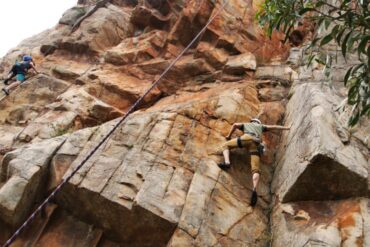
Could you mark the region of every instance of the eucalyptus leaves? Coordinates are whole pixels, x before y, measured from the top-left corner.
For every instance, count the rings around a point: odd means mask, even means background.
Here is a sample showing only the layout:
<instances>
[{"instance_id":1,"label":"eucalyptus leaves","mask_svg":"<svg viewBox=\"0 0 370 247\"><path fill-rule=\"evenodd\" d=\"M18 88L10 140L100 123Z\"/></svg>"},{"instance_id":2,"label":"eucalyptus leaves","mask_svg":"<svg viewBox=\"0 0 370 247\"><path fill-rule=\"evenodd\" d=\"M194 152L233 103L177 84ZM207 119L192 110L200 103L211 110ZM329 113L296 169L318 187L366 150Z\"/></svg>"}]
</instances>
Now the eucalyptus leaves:
<instances>
[{"instance_id":1,"label":"eucalyptus leaves","mask_svg":"<svg viewBox=\"0 0 370 247\"><path fill-rule=\"evenodd\" d=\"M260 24L266 27L268 35L272 35L273 30L283 31L286 35L285 43L294 30L297 23L307 21L315 24L316 30L320 30L323 32L316 32L308 47L311 51L308 63L309 64L314 60L324 65L324 73L329 77L332 61L336 58L337 54L329 53L320 48L331 43L335 43L340 47L341 55L346 59L349 53L357 53L358 61L352 63L345 76L344 80L344 84L349 88L347 101L352 107L351 117L348 124L352 126L356 124L360 117L370 117L370 19L369 0L344 0L340 1L310 0L266 0L257 15Z\"/></svg>"}]
</instances>

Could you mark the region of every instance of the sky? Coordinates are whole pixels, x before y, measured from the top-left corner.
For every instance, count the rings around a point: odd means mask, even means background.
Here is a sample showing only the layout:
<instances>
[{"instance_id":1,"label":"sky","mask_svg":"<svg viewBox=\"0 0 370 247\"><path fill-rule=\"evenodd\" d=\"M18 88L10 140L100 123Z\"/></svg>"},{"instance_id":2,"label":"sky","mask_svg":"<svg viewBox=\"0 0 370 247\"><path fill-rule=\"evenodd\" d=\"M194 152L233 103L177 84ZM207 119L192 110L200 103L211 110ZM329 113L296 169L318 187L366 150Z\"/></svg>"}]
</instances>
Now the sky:
<instances>
[{"instance_id":1,"label":"sky","mask_svg":"<svg viewBox=\"0 0 370 247\"><path fill-rule=\"evenodd\" d=\"M0 57L3 57L10 49L15 47L23 40L50 28L54 27L58 22L64 12L68 9L77 4L77 0L17 0L19 1L11 0L0 0Z\"/></svg>"}]
</instances>

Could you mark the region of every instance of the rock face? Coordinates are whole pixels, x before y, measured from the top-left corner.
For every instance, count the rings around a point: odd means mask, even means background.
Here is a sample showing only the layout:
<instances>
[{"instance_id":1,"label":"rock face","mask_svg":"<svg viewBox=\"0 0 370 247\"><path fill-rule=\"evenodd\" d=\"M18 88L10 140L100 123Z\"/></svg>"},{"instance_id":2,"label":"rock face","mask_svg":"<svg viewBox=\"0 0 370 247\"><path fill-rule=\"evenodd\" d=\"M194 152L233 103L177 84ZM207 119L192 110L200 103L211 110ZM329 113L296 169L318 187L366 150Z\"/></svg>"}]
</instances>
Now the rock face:
<instances>
[{"instance_id":1,"label":"rock face","mask_svg":"<svg viewBox=\"0 0 370 247\"><path fill-rule=\"evenodd\" d=\"M247 83L227 88L220 97L215 91L200 93L209 96L204 100L198 100L164 106L165 101L159 110L138 113L131 116L99 153L95 155L71 181L63 192L59 199L59 203L82 217L98 224L107 230L112 237L126 243L153 246L157 244L166 245L178 224L178 231L182 230L191 236L192 241L204 244L211 236L217 244L219 236L224 235L222 242L247 244L242 235L249 236L253 243L257 241L267 228L267 219L259 208L254 210L257 216L252 214L253 210L248 204L249 194L242 187L251 188L250 170L242 160L248 160L246 155L241 153L235 159L235 176L243 185L235 183L232 176L224 174L216 165L220 158L217 154L220 143L224 140L217 127L212 129L212 125L230 126L227 122L221 120L216 123L209 119L211 115L215 118L225 111L225 107L238 108L244 105L239 111L247 114L232 115L224 120L232 122L235 117L244 122L249 114L255 114L257 109L249 109L248 105L258 102L255 92L251 94L252 89ZM255 217L261 222L258 231L251 231L244 224ZM268 188L264 185L261 201L263 208L269 200ZM228 214L235 215L226 222L222 221ZM97 203L93 205L88 202L87 198L93 198ZM270 177L269 171L265 169L264 174L266 178ZM143 231L148 232L145 237L137 233ZM101 127L101 133L106 132L108 127ZM76 159L73 166L78 164L82 157ZM198 93L193 93L193 97L199 97ZM137 223L137 217L144 219ZM242 200L237 199L240 195L244 196ZM232 97L238 101L231 102ZM205 106L199 109L199 104ZM202 109L208 109L206 114Z\"/></svg>"},{"instance_id":2,"label":"rock face","mask_svg":"<svg viewBox=\"0 0 370 247\"><path fill-rule=\"evenodd\" d=\"M18 225L29 213L35 200L40 198L44 188L42 188L48 170L48 166L50 159L58 148L63 142L65 138L58 138L50 142L41 142L31 146L18 149L7 154L3 160L1 170L1 177L2 181L6 181L0 190L1 219L6 223L13 225Z\"/></svg>"},{"instance_id":3,"label":"rock face","mask_svg":"<svg viewBox=\"0 0 370 247\"><path fill-rule=\"evenodd\" d=\"M346 113L335 110L344 98L339 92L343 77L336 76L333 83L339 90L333 90L333 87L322 86L322 76L317 72L321 68L314 64L308 71L304 66L300 67L300 59L296 55L297 51L293 50L289 62L298 69L299 75L294 82L290 92L290 98L286 112L286 121L292 125L291 130L282 136L272 185L272 189L276 199L272 216L272 232L275 237L272 242L272 246L366 246L370 245L369 226L369 191L369 161L368 150L363 139L349 133L345 124L349 117ZM339 60L335 67L347 68L343 60ZM361 122L357 128L364 129ZM355 128L354 133L358 132Z\"/></svg>"},{"instance_id":4,"label":"rock face","mask_svg":"<svg viewBox=\"0 0 370 247\"><path fill-rule=\"evenodd\" d=\"M282 34L275 33L270 41L253 19L260 2L231 0L202 36L165 76L159 85L150 92L136 109L61 190L55 198L15 242L13 246L165 246L169 247L202 246L370 246L369 199L368 124L364 121L356 130L348 131L345 124L349 112L334 111L342 100L344 89L340 87L346 65L340 60L336 66L335 91L318 83L321 79L319 64L309 68L304 67L300 48L292 49L288 58L288 46L281 45ZM4 242L46 196L79 165L126 111L135 103L221 6L221 1L202 0L178 1L138 1L122 0L82 1L66 12L57 26L25 41L16 49L9 52L0 62L0 71L6 72L16 58L25 53L32 53L42 74L34 76L0 102L0 245ZM221 146L234 122L246 122L257 116L267 125L292 124L291 130L283 133L276 131L265 132L263 138L268 150L261 160L261 177L256 208L251 207L252 178L249 154L243 149L231 150L231 170L223 171L216 165L223 160Z\"/></svg>"},{"instance_id":5,"label":"rock face","mask_svg":"<svg viewBox=\"0 0 370 247\"><path fill-rule=\"evenodd\" d=\"M293 94L287 107L287 118L292 124L292 128L288 135L285 136L285 152L279 152L282 156L278 164L277 170L281 175L274 182L273 186L280 199L285 202L290 201L337 199L342 198L367 196L367 162L359 150L351 145L345 145L341 140L337 133L337 124L333 113L330 106L330 92L326 92L318 85L314 83L304 83L292 87ZM347 186L350 182L351 186Z\"/></svg>"},{"instance_id":6,"label":"rock face","mask_svg":"<svg viewBox=\"0 0 370 247\"><path fill-rule=\"evenodd\" d=\"M339 201L305 202L289 203L277 206L274 211L273 217L274 221L272 229L276 237L272 241L272 246L280 246L284 245L291 246L369 246L369 204L368 199L363 198L361 199L351 199Z\"/></svg>"}]
</instances>

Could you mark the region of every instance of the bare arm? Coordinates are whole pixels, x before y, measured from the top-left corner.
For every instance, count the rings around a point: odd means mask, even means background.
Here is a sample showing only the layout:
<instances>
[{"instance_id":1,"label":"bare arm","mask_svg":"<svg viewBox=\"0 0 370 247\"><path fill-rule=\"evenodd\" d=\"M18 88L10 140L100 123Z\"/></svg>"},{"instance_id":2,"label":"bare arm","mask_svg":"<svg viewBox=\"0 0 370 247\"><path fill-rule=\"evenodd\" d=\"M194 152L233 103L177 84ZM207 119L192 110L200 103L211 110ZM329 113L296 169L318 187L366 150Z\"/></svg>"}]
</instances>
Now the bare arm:
<instances>
[{"instance_id":1,"label":"bare arm","mask_svg":"<svg viewBox=\"0 0 370 247\"><path fill-rule=\"evenodd\" d=\"M267 131L268 130L288 130L291 128L291 124L290 126L271 125L264 125Z\"/></svg>"},{"instance_id":2,"label":"bare arm","mask_svg":"<svg viewBox=\"0 0 370 247\"><path fill-rule=\"evenodd\" d=\"M230 129L229 133L226 138L229 139L235 130L242 127L242 123L234 123L232 126L231 131Z\"/></svg>"}]
</instances>

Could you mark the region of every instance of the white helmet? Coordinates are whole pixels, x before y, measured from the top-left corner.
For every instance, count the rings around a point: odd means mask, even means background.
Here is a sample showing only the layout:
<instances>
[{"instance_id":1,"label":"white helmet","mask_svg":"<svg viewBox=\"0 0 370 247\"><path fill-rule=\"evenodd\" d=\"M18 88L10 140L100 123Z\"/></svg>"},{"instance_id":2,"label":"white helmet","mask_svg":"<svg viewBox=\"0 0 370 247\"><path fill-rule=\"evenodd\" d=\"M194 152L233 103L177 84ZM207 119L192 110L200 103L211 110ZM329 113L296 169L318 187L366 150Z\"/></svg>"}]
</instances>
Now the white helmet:
<instances>
[{"instance_id":1,"label":"white helmet","mask_svg":"<svg viewBox=\"0 0 370 247\"><path fill-rule=\"evenodd\" d=\"M253 118L249 121L251 122L255 122L259 124L263 124L262 123L258 118Z\"/></svg>"}]
</instances>

